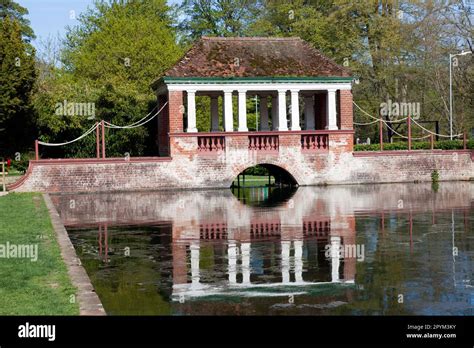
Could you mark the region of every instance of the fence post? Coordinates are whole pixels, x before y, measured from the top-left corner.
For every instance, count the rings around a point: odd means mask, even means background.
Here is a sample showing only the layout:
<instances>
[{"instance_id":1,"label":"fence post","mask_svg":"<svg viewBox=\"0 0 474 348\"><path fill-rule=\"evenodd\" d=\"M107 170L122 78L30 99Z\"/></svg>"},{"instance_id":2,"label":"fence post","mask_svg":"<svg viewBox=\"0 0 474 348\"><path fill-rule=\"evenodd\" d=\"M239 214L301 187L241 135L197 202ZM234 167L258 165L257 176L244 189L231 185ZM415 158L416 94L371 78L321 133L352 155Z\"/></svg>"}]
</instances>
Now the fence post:
<instances>
[{"instance_id":1,"label":"fence post","mask_svg":"<svg viewBox=\"0 0 474 348\"><path fill-rule=\"evenodd\" d=\"M382 152L384 147L383 144L383 124L382 119L380 119L379 124L379 137L380 145L380 149Z\"/></svg>"},{"instance_id":2,"label":"fence post","mask_svg":"<svg viewBox=\"0 0 474 348\"><path fill-rule=\"evenodd\" d=\"M5 171L5 164L3 156L1 159L2 163L2 184L3 192L6 192Z\"/></svg>"},{"instance_id":3,"label":"fence post","mask_svg":"<svg viewBox=\"0 0 474 348\"><path fill-rule=\"evenodd\" d=\"M434 135L432 134L430 134L430 144L431 150L434 150Z\"/></svg>"},{"instance_id":4,"label":"fence post","mask_svg":"<svg viewBox=\"0 0 474 348\"><path fill-rule=\"evenodd\" d=\"M100 137L99 124L97 121L96 126L97 124L96 131L96 156L98 160L100 157Z\"/></svg>"},{"instance_id":5,"label":"fence post","mask_svg":"<svg viewBox=\"0 0 474 348\"><path fill-rule=\"evenodd\" d=\"M101 121L102 133L102 158L105 159L105 127L104 120Z\"/></svg>"},{"instance_id":6,"label":"fence post","mask_svg":"<svg viewBox=\"0 0 474 348\"><path fill-rule=\"evenodd\" d=\"M463 133L463 147L465 151L467 148L467 135L465 130Z\"/></svg>"},{"instance_id":7,"label":"fence post","mask_svg":"<svg viewBox=\"0 0 474 348\"><path fill-rule=\"evenodd\" d=\"M411 140L412 142L411 135L411 117L409 113L408 117L408 121L407 119L408 125L408 149L410 152L411 148Z\"/></svg>"},{"instance_id":8,"label":"fence post","mask_svg":"<svg viewBox=\"0 0 474 348\"><path fill-rule=\"evenodd\" d=\"M35 140L35 160L39 160L39 147L38 140Z\"/></svg>"}]
</instances>

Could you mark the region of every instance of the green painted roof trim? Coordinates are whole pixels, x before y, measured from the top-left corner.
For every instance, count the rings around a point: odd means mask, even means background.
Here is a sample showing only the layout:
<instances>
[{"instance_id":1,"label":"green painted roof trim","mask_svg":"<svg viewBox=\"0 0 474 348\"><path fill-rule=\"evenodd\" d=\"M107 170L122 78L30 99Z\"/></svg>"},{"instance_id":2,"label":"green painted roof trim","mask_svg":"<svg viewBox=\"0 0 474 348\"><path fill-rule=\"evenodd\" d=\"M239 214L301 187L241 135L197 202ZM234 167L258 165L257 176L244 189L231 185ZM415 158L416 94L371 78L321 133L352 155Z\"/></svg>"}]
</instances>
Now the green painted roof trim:
<instances>
[{"instance_id":1,"label":"green painted roof trim","mask_svg":"<svg viewBox=\"0 0 474 348\"><path fill-rule=\"evenodd\" d=\"M213 83L278 83L286 83L290 82L299 83L306 83L310 82L317 83L346 82L350 82L355 78L351 77L232 77L228 78L216 77L210 77L206 78L202 77L164 77L156 82L162 82L166 84L183 84L206 83L206 84Z\"/></svg>"}]
</instances>

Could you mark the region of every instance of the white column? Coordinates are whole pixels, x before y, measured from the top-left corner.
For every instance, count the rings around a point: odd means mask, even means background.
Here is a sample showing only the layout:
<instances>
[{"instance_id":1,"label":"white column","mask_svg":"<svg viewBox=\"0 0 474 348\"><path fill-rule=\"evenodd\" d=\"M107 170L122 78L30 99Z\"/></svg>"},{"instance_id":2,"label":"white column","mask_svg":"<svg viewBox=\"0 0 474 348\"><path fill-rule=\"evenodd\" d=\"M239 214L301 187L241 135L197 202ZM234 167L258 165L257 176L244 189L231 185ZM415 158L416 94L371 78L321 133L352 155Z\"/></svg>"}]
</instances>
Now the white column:
<instances>
[{"instance_id":1,"label":"white column","mask_svg":"<svg viewBox=\"0 0 474 348\"><path fill-rule=\"evenodd\" d=\"M299 99L299 90L291 90L291 130L301 130L300 123Z\"/></svg>"},{"instance_id":2,"label":"white column","mask_svg":"<svg viewBox=\"0 0 474 348\"><path fill-rule=\"evenodd\" d=\"M278 130L281 131L286 131L288 130L287 123L287 117L286 94L286 90L278 90Z\"/></svg>"},{"instance_id":3,"label":"white column","mask_svg":"<svg viewBox=\"0 0 474 348\"><path fill-rule=\"evenodd\" d=\"M294 241L294 247L295 277L295 282L303 282L302 272L303 270L303 262L302 258L303 248L303 241L298 240L300 241Z\"/></svg>"},{"instance_id":4,"label":"white column","mask_svg":"<svg viewBox=\"0 0 474 348\"><path fill-rule=\"evenodd\" d=\"M282 283L285 284L290 282L290 251L291 241L281 241L281 256L282 278Z\"/></svg>"},{"instance_id":5,"label":"white column","mask_svg":"<svg viewBox=\"0 0 474 348\"><path fill-rule=\"evenodd\" d=\"M340 261L339 257L340 245L341 238L338 236L332 236L331 239L331 281L334 282L338 282L339 280L339 271Z\"/></svg>"},{"instance_id":6,"label":"white column","mask_svg":"<svg viewBox=\"0 0 474 348\"><path fill-rule=\"evenodd\" d=\"M234 241L229 241L228 248L228 265L229 283L232 284L236 284L237 264L237 247Z\"/></svg>"},{"instance_id":7,"label":"white column","mask_svg":"<svg viewBox=\"0 0 474 348\"><path fill-rule=\"evenodd\" d=\"M218 97L216 96L211 96L211 132L215 132L219 131L219 122L218 103Z\"/></svg>"},{"instance_id":8,"label":"white column","mask_svg":"<svg viewBox=\"0 0 474 348\"><path fill-rule=\"evenodd\" d=\"M192 242L190 246L191 256L191 281L192 279L191 287L196 287L199 285L200 281L199 261L200 257L200 249L199 242Z\"/></svg>"},{"instance_id":9,"label":"white column","mask_svg":"<svg viewBox=\"0 0 474 348\"><path fill-rule=\"evenodd\" d=\"M243 278L242 283L245 284L250 284L250 244L251 243L247 242L241 244L242 265L242 272Z\"/></svg>"},{"instance_id":10,"label":"white column","mask_svg":"<svg viewBox=\"0 0 474 348\"><path fill-rule=\"evenodd\" d=\"M308 130L314 130L315 128L315 120L314 105L314 101L313 96L305 96L305 105L304 109L305 119L305 129Z\"/></svg>"},{"instance_id":11,"label":"white column","mask_svg":"<svg viewBox=\"0 0 474 348\"><path fill-rule=\"evenodd\" d=\"M187 132L197 132L196 123L196 115L195 94L196 90L188 90L187 93Z\"/></svg>"},{"instance_id":12,"label":"white column","mask_svg":"<svg viewBox=\"0 0 474 348\"><path fill-rule=\"evenodd\" d=\"M232 132L233 130L233 116L232 95L232 90L225 90L224 93L224 130L227 132Z\"/></svg>"},{"instance_id":13,"label":"white column","mask_svg":"<svg viewBox=\"0 0 474 348\"><path fill-rule=\"evenodd\" d=\"M269 129L268 107L268 98L267 96L263 96L260 100L259 110L260 112L260 129L263 131L268 131Z\"/></svg>"},{"instance_id":14,"label":"white column","mask_svg":"<svg viewBox=\"0 0 474 348\"><path fill-rule=\"evenodd\" d=\"M278 120L278 97L274 96L272 96L272 130L278 130L278 124L279 126Z\"/></svg>"},{"instance_id":15,"label":"white column","mask_svg":"<svg viewBox=\"0 0 474 348\"><path fill-rule=\"evenodd\" d=\"M330 130L336 130L338 129L337 125L336 110L336 89L328 89L327 104L327 129Z\"/></svg>"},{"instance_id":16,"label":"white column","mask_svg":"<svg viewBox=\"0 0 474 348\"><path fill-rule=\"evenodd\" d=\"M247 126L247 122L246 91L244 90L239 90L238 93L238 113L239 111L238 118L239 122L238 129L239 132L247 132L248 130Z\"/></svg>"}]
</instances>

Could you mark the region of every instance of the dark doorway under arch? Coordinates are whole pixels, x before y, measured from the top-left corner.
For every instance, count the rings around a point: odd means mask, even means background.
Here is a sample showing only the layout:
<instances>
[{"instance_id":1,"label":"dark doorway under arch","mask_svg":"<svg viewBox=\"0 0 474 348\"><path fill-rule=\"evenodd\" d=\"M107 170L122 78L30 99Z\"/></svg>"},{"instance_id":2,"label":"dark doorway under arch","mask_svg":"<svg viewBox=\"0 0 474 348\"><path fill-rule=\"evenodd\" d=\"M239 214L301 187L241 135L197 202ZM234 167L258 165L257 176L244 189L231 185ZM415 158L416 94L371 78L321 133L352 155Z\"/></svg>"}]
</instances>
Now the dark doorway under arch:
<instances>
[{"instance_id":1,"label":"dark doorway under arch","mask_svg":"<svg viewBox=\"0 0 474 348\"><path fill-rule=\"evenodd\" d=\"M286 170L276 165L264 163L251 167L247 168L239 174L233 182L231 186L232 187L297 187L298 184L295 178Z\"/></svg>"},{"instance_id":2,"label":"dark doorway under arch","mask_svg":"<svg viewBox=\"0 0 474 348\"><path fill-rule=\"evenodd\" d=\"M235 197L244 204L254 206L269 207L278 206L288 201L294 194L298 188L298 183L290 173L284 169L278 166L270 164L261 164L256 166L250 167L241 172L233 182L231 189Z\"/></svg>"},{"instance_id":3,"label":"dark doorway under arch","mask_svg":"<svg viewBox=\"0 0 474 348\"><path fill-rule=\"evenodd\" d=\"M267 169L270 175L274 177L275 179L275 185L280 186L293 186L297 188L298 184L296 180L289 172L282 168L278 166L270 164L261 164L262 167Z\"/></svg>"}]
</instances>

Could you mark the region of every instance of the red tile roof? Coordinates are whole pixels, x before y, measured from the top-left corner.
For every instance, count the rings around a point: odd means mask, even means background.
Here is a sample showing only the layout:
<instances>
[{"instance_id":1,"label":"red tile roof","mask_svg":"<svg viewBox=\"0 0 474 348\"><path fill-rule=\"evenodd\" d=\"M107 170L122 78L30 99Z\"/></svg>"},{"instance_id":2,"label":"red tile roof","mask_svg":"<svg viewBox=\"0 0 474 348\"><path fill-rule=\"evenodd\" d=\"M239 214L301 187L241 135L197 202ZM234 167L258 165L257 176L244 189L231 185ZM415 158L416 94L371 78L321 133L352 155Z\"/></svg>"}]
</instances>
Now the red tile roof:
<instances>
[{"instance_id":1,"label":"red tile roof","mask_svg":"<svg viewBox=\"0 0 474 348\"><path fill-rule=\"evenodd\" d=\"M165 73L163 77L199 77L203 78L216 77L228 78L233 77L351 77L351 71L337 64L301 39L296 37L286 38L242 37L233 38L211 37L201 37L191 48L180 61Z\"/></svg>"}]
</instances>

